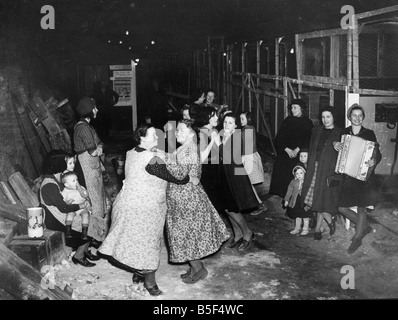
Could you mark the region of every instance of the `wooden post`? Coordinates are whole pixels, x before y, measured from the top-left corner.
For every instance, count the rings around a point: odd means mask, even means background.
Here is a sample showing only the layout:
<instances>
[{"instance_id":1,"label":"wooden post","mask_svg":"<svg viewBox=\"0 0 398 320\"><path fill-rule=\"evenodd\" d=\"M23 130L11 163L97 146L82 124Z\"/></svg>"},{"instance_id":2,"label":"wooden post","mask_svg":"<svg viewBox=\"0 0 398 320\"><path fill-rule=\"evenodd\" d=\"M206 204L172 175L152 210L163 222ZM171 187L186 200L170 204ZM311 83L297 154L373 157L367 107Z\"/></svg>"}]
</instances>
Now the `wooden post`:
<instances>
[{"instance_id":1,"label":"wooden post","mask_svg":"<svg viewBox=\"0 0 398 320\"><path fill-rule=\"evenodd\" d=\"M278 76L279 76L279 38L276 38L275 41L275 75ZM279 103L277 98L275 98L275 123L274 127L275 131L275 135L276 135L278 128L278 116L279 112L278 108ZM275 91L277 94L279 87L279 81L276 77L275 82Z\"/></svg>"},{"instance_id":2,"label":"wooden post","mask_svg":"<svg viewBox=\"0 0 398 320\"><path fill-rule=\"evenodd\" d=\"M284 117L285 119L288 115L288 84L287 77L283 77L283 95L285 96L284 103Z\"/></svg>"},{"instance_id":3,"label":"wooden post","mask_svg":"<svg viewBox=\"0 0 398 320\"><path fill-rule=\"evenodd\" d=\"M242 43L241 48L241 65L242 73L245 73L245 45L246 44ZM242 100L242 106L241 110L243 111L245 108L245 85L244 87L245 81L245 77L246 76L242 75L242 94L241 92ZM238 105L237 108L236 110L238 110Z\"/></svg>"},{"instance_id":4,"label":"wooden post","mask_svg":"<svg viewBox=\"0 0 398 320\"><path fill-rule=\"evenodd\" d=\"M297 33L295 36L295 43L296 61L297 75L297 79L300 80L302 79L302 43L299 38L299 36ZM300 84L298 84L298 97L300 97L302 90L302 85Z\"/></svg>"},{"instance_id":5,"label":"wooden post","mask_svg":"<svg viewBox=\"0 0 398 320\"><path fill-rule=\"evenodd\" d=\"M359 34L358 23L358 19L356 15L353 16L354 21L353 38L353 85L354 93L358 93L359 91Z\"/></svg>"},{"instance_id":6,"label":"wooden post","mask_svg":"<svg viewBox=\"0 0 398 320\"><path fill-rule=\"evenodd\" d=\"M256 73L259 74L261 73L261 42L263 41L257 41L256 46L256 56L257 60L256 67ZM256 129L258 133L260 126L259 111L260 113L259 108L261 108L261 106L259 102L259 98L257 93L256 98L257 103L256 106ZM258 76L256 79L256 82L257 90L260 86L260 79Z\"/></svg>"},{"instance_id":7,"label":"wooden post","mask_svg":"<svg viewBox=\"0 0 398 320\"><path fill-rule=\"evenodd\" d=\"M353 33L352 29L350 29L348 30L347 39L347 83L348 87L351 87L352 85L352 69L353 55L352 57L353 49Z\"/></svg>"},{"instance_id":8,"label":"wooden post","mask_svg":"<svg viewBox=\"0 0 398 320\"><path fill-rule=\"evenodd\" d=\"M210 37L207 38L208 42L208 48L207 52L208 58L208 69L209 83L209 87L212 87L212 69L211 52L211 48Z\"/></svg>"},{"instance_id":9,"label":"wooden post","mask_svg":"<svg viewBox=\"0 0 398 320\"><path fill-rule=\"evenodd\" d=\"M131 60L131 93L132 113L132 118L133 129L134 131L137 126L137 104L136 85L136 65L135 61Z\"/></svg>"}]
</instances>

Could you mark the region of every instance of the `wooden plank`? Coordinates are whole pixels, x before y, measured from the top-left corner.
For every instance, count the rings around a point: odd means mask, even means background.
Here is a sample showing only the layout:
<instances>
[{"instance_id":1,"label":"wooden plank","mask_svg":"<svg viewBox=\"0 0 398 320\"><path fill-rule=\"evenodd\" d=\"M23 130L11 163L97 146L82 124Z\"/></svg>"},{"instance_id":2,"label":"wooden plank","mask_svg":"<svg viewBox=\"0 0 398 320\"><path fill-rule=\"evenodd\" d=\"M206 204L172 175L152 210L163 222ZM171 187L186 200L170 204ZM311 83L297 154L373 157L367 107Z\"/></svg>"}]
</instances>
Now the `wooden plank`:
<instances>
[{"instance_id":1,"label":"wooden plank","mask_svg":"<svg viewBox=\"0 0 398 320\"><path fill-rule=\"evenodd\" d=\"M47 152L51 151L51 147L49 143L45 128L31 108L30 106L26 106L26 111L38 135L46 151Z\"/></svg>"},{"instance_id":2,"label":"wooden plank","mask_svg":"<svg viewBox=\"0 0 398 320\"><path fill-rule=\"evenodd\" d=\"M5 215L11 215L9 219L23 224L27 224L28 220L27 219L26 209L23 205L17 204L12 204L0 203L0 212L1 212Z\"/></svg>"},{"instance_id":3,"label":"wooden plank","mask_svg":"<svg viewBox=\"0 0 398 320\"><path fill-rule=\"evenodd\" d=\"M10 176L8 180L19 198L21 200L22 204L28 207L36 207L40 205L40 203L38 199L38 196L32 191L20 172L15 172Z\"/></svg>"},{"instance_id":4,"label":"wooden plank","mask_svg":"<svg viewBox=\"0 0 398 320\"><path fill-rule=\"evenodd\" d=\"M46 286L40 273L1 243L0 244L0 274L2 275L0 278L0 285L4 290L17 299L24 300L71 300L72 298L55 284L52 286Z\"/></svg>"},{"instance_id":5,"label":"wooden plank","mask_svg":"<svg viewBox=\"0 0 398 320\"><path fill-rule=\"evenodd\" d=\"M13 221L11 221L4 219L5 223L5 227L4 227L3 231L5 234L6 235L2 238L0 238L0 242L2 242L6 247L11 242L13 237L17 234L19 228L18 227L18 223Z\"/></svg>"},{"instance_id":6,"label":"wooden plank","mask_svg":"<svg viewBox=\"0 0 398 320\"><path fill-rule=\"evenodd\" d=\"M384 96L392 96L397 97L398 95L398 91L390 91L382 90L364 89L358 89L357 92L363 95L367 95Z\"/></svg>"},{"instance_id":7,"label":"wooden plank","mask_svg":"<svg viewBox=\"0 0 398 320\"><path fill-rule=\"evenodd\" d=\"M42 121L49 116L49 113L44 103L41 98L37 95L32 99L32 100L30 104L29 105L38 118L40 122Z\"/></svg>"},{"instance_id":8,"label":"wooden plank","mask_svg":"<svg viewBox=\"0 0 398 320\"><path fill-rule=\"evenodd\" d=\"M387 7L371 11L360 13L355 15L357 19L362 19L388 13L396 11L398 11L398 5L394 5L394 6Z\"/></svg>"},{"instance_id":9,"label":"wooden plank","mask_svg":"<svg viewBox=\"0 0 398 320\"><path fill-rule=\"evenodd\" d=\"M0 202L3 203L11 203L11 202L7 197L4 192L2 188L0 188Z\"/></svg>"},{"instance_id":10,"label":"wooden plank","mask_svg":"<svg viewBox=\"0 0 398 320\"><path fill-rule=\"evenodd\" d=\"M335 35L342 35L347 34L348 30L343 29L341 28L337 28L339 29L334 29L315 31L311 32L303 33L298 34L298 38L300 41L306 39L312 38L316 38L327 37Z\"/></svg>"},{"instance_id":11,"label":"wooden plank","mask_svg":"<svg viewBox=\"0 0 398 320\"><path fill-rule=\"evenodd\" d=\"M358 23L358 19L354 14L354 27L352 35L352 39L353 51L352 49L353 62L352 66L353 68L353 72L352 85L354 90L357 91L359 88L359 36Z\"/></svg>"},{"instance_id":12,"label":"wooden plank","mask_svg":"<svg viewBox=\"0 0 398 320\"><path fill-rule=\"evenodd\" d=\"M8 183L4 182L5 181L0 181L0 187L5 195L12 204L17 204L18 199L17 198L17 197L13 191L9 186Z\"/></svg>"}]
</instances>

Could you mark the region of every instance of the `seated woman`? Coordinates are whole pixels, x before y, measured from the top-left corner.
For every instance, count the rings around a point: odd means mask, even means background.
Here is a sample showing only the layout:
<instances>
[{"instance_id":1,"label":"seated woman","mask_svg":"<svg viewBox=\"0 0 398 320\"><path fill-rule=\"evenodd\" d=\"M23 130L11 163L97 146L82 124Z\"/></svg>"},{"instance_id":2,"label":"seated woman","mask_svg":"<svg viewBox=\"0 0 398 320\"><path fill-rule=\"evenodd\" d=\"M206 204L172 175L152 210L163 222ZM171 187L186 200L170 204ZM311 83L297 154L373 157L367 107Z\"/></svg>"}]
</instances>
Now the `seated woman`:
<instances>
[{"instance_id":1,"label":"seated woman","mask_svg":"<svg viewBox=\"0 0 398 320\"><path fill-rule=\"evenodd\" d=\"M40 191L40 199L41 205L44 209L45 213L44 223L49 230L66 232L66 227L65 223L67 214L82 209L90 208L89 201L79 204L67 204L64 200L61 191L63 188L60 179L61 174L66 170L66 158L70 155L62 150L53 150L47 154L43 164L45 176L41 184ZM76 252L72 258L73 264L79 264L85 267L92 267L96 265L88 260L97 260L100 258L88 251L91 240L86 240L82 239L82 224L81 217L77 216L74 220L72 225L71 238L66 238L66 245L73 248Z\"/></svg>"}]
</instances>

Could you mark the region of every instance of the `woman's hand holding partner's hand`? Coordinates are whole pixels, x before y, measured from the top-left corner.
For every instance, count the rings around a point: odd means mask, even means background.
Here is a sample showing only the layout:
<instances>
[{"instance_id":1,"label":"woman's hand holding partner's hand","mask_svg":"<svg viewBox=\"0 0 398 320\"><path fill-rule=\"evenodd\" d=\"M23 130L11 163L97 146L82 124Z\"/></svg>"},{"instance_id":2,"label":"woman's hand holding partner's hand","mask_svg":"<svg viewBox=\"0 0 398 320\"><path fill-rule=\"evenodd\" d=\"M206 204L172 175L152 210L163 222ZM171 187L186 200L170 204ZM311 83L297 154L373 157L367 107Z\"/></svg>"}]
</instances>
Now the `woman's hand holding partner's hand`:
<instances>
[{"instance_id":1,"label":"woman's hand holding partner's hand","mask_svg":"<svg viewBox=\"0 0 398 320\"><path fill-rule=\"evenodd\" d=\"M189 182L195 185L198 185L200 181L198 177L190 176Z\"/></svg>"}]
</instances>

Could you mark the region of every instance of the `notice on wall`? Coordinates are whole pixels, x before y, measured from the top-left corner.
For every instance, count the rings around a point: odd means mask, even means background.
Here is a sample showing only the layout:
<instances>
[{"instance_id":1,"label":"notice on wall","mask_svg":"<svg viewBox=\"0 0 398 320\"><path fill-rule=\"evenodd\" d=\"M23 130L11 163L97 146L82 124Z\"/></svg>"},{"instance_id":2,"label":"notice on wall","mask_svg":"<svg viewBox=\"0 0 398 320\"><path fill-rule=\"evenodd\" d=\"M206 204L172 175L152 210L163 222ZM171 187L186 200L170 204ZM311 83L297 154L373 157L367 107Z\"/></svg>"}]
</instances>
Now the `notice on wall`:
<instances>
[{"instance_id":1,"label":"notice on wall","mask_svg":"<svg viewBox=\"0 0 398 320\"><path fill-rule=\"evenodd\" d=\"M113 73L113 90L119 95L119 99L118 103L114 106L128 106L132 105L131 96L131 83L132 71L130 70L114 70Z\"/></svg>"}]
</instances>

